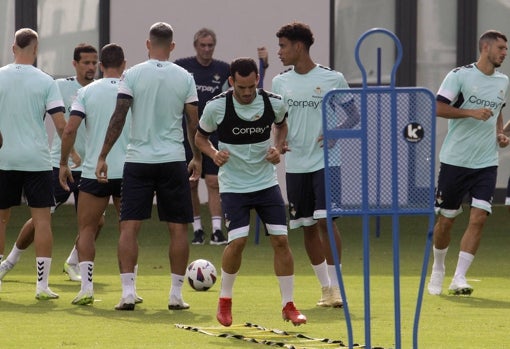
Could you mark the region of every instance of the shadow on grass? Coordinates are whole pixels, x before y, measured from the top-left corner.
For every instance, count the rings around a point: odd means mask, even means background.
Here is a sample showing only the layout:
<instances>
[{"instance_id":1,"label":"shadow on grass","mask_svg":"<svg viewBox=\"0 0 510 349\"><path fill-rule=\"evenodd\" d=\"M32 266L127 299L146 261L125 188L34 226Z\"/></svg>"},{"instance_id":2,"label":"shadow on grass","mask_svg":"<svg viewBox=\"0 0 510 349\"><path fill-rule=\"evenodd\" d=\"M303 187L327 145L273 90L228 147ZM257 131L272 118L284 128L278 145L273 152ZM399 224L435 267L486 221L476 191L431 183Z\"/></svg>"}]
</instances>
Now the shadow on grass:
<instances>
[{"instance_id":1,"label":"shadow on grass","mask_svg":"<svg viewBox=\"0 0 510 349\"><path fill-rule=\"evenodd\" d=\"M101 317L110 320L147 324L147 323L172 325L175 323L209 323L214 320L212 315L206 315L202 313L196 313L191 309L179 311L167 310L155 310L145 309L143 303L136 305L135 310L131 311L121 311L115 310L113 304L111 309L100 308L92 305L82 306L75 306L63 309L61 310L70 314L83 317Z\"/></svg>"},{"instance_id":2,"label":"shadow on grass","mask_svg":"<svg viewBox=\"0 0 510 349\"><path fill-rule=\"evenodd\" d=\"M440 297L445 300L459 305L467 306L477 308L485 308L489 309L493 308L496 309L510 309L510 301L500 300L496 300L487 298L468 296L441 295Z\"/></svg>"}]
</instances>

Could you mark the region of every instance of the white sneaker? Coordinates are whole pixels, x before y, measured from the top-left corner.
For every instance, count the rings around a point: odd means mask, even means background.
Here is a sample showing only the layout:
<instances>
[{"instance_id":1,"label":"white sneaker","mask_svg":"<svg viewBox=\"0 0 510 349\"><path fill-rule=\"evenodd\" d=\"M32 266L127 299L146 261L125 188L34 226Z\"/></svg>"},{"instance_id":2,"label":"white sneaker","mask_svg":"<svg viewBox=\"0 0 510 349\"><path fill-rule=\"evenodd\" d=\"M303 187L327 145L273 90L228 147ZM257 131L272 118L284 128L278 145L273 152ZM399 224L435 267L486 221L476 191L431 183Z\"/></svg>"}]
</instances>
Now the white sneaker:
<instances>
[{"instance_id":1,"label":"white sneaker","mask_svg":"<svg viewBox=\"0 0 510 349\"><path fill-rule=\"evenodd\" d=\"M36 292L35 298L39 300L43 300L58 299L59 297L59 295L55 293L48 287L47 288L43 290L37 289Z\"/></svg>"},{"instance_id":2,"label":"white sneaker","mask_svg":"<svg viewBox=\"0 0 510 349\"><path fill-rule=\"evenodd\" d=\"M68 274L70 280L73 281L81 282L81 278L79 266L76 264L70 264L66 262L65 261L63 268L63 272L67 274Z\"/></svg>"},{"instance_id":3,"label":"white sneaker","mask_svg":"<svg viewBox=\"0 0 510 349\"><path fill-rule=\"evenodd\" d=\"M13 264L6 260L4 260L4 261L0 263L0 280L4 280L3 279L8 272L13 269L14 265Z\"/></svg>"},{"instance_id":4,"label":"white sneaker","mask_svg":"<svg viewBox=\"0 0 510 349\"><path fill-rule=\"evenodd\" d=\"M182 298L178 298L171 295L169 298L168 309L171 310L181 310L188 309L190 308L189 304L185 303Z\"/></svg>"},{"instance_id":5,"label":"white sneaker","mask_svg":"<svg viewBox=\"0 0 510 349\"><path fill-rule=\"evenodd\" d=\"M444 272L436 271L432 271L429 283L428 284L428 290L429 294L434 295L440 295L442 291L442 287L444 279L445 274Z\"/></svg>"},{"instance_id":6,"label":"white sneaker","mask_svg":"<svg viewBox=\"0 0 510 349\"><path fill-rule=\"evenodd\" d=\"M135 296L133 295L128 295L127 297L123 298L121 298L120 302L115 306L115 310L127 311L131 311L135 309Z\"/></svg>"},{"instance_id":7,"label":"white sneaker","mask_svg":"<svg viewBox=\"0 0 510 349\"><path fill-rule=\"evenodd\" d=\"M140 296L135 292L135 304L138 304L143 303L143 298Z\"/></svg>"},{"instance_id":8,"label":"white sneaker","mask_svg":"<svg viewBox=\"0 0 510 349\"><path fill-rule=\"evenodd\" d=\"M94 297L93 290L88 290L86 291L80 291L77 296L73 299L72 304L77 305L86 305L93 304L94 302Z\"/></svg>"},{"instance_id":9,"label":"white sneaker","mask_svg":"<svg viewBox=\"0 0 510 349\"><path fill-rule=\"evenodd\" d=\"M335 286L331 287L322 287L322 298L318 301L316 305L318 306L325 307L331 307L338 308L343 306L343 301L340 294L340 290L338 286Z\"/></svg>"},{"instance_id":10,"label":"white sneaker","mask_svg":"<svg viewBox=\"0 0 510 349\"><path fill-rule=\"evenodd\" d=\"M461 277L459 278L454 278L451 283L449 287L448 293L451 295L464 295L468 296L472 294L473 291L473 287L467 283L465 277Z\"/></svg>"}]
</instances>

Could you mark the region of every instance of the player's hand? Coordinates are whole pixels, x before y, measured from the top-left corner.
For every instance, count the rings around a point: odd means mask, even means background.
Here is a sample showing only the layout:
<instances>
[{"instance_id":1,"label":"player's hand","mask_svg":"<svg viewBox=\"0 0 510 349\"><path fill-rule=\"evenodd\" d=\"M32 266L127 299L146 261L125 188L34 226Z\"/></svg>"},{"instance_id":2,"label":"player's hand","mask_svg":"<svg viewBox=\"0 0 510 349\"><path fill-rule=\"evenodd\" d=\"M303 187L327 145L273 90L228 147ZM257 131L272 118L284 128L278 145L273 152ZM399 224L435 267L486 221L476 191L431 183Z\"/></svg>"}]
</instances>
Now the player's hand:
<instances>
[{"instance_id":1,"label":"player's hand","mask_svg":"<svg viewBox=\"0 0 510 349\"><path fill-rule=\"evenodd\" d=\"M223 166L229 159L229 152L225 150L221 150L216 152L213 160L215 164L219 167Z\"/></svg>"},{"instance_id":2,"label":"player's hand","mask_svg":"<svg viewBox=\"0 0 510 349\"><path fill-rule=\"evenodd\" d=\"M62 188L67 191L69 192L70 190L68 183L68 181L72 183L74 183L74 179L68 165L66 164L64 165L60 165L59 172L59 182Z\"/></svg>"},{"instance_id":3,"label":"player's hand","mask_svg":"<svg viewBox=\"0 0 510 349\"><path fill-rule=\"evenodd\" d=\"M337 142L337 139L331 139L329 140L328 141L328 149L330 149L334 147ZM320 147L323 148L324 144L323 143L323 139L324 139L323 135L320 135L318 138L318 143L320 143Z\"/></svg>"},{"instance_id":4,"label":"player's hand","mask_svg":"<svg viewBox=\"0 0 510 349\"><path fill-rule=\"evenodd\" d=\"M103 183L107 183L108 181L107 173L108 167L106 161L102 159L98 159L98 162L96 168L95 174L98 181L98 182Z\"/></svg>"},{"instance_id":5,"label":"player's hand","mask_svg":"<svg viewBox=\"0 0 510 349\"><path fill-rule=\"evenodd\" d=\"M488 120L492 115L493 117L493 112L491 109L487 108L480 108L482 109L478 109L472 110L472 117L478 120L484 121Z\"/></svg>"},{"instance_id":6,"label":"player's hand","mask_svg":"<svg viewBox=\"0 0 510 349\"><path fill-rule=\"evenodd\" d=\"M192 181L197 181L200 179L202 171L202 163L201 158L199 159L193 157L189 164L188 165L188 171L190 174L189 180Z\"/></svg>"},{"instance_id":7,"label":"player's hand","mask_svg":"<svg viewBox=\"0 0 510 349\"><path fill-rule=\"evenodd\" d=\"M279 163L280 163L280 152L275 148L277 147L270 147L267 152L266 159L268 161L275 165Z\"/></svg>"},{"instance_id":8,"label":"player's hand","mask_svg":"<svg viewBox=\"0 0 510 349\"><path fill-rule=\"evenodd\" d=\"M497 136L497 140L499 145L499 147L503 148L509 145L510 144L510 140L505 134L501 133L500 132Z\"/></svg>"},{"instance_id":9,"label":"player's hand","mask_svg":"<svg viewBox=\"0 0 510 349\"><path fill-rule=\"evenodd\" d=\"M280 144L277 144L276 146L280 154L284 154L289 151L291 151L291 150L288 146L288 145L287 141L285 141Z\"/></svg>"}]
</instances>

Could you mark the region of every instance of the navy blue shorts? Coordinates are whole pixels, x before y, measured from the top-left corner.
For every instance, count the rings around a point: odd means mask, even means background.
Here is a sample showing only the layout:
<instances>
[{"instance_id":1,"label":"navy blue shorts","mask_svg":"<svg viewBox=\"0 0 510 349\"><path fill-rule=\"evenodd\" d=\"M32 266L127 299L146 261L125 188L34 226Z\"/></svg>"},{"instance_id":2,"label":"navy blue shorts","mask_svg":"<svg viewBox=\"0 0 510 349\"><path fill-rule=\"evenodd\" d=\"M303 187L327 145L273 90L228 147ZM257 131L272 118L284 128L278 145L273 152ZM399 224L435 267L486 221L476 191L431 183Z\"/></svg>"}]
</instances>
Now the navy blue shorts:
<instances>
[{"instance_id":1,"label":"navy blue shorts","mask_svg":"<svg viewBox=\"0 0 510 349\"><path fill-rule=\"evenodd\" d=\"M121 194L122 184L122 179L109 179L107 183L101 183L96 180L98 179L81 178L79 185L79 190L98 197L111 197L109 196L120 198Z\"/></svg>"},{"instance_id":2,"label":"navy blue shorts","mask_svg":"<svg viewBox=\"0 0 510 349\"><path fill-rule=\"evenodd\" d=\"M462 203L467 194L471 197L471 206L479 208L491 213L491 207L496 184L497 174L497 166L478 169L473 169L441 163L435 197L436 197L435 203L436 211L447 217L452 218L462 212Z\"/></svg>"},{"instance_id":3,"label":"navy blue shorts","mask_svg":"<svg viewBox=\"0 0 510 349\"><path fill-rule=\"evenodd\" d=\"M308 173L286 173L286 179L289 214L289 228L294 229L303 226L310 226L316 223L316 219L326 218L325 182L324 173L324 168L317 171Z\"/></svg>"},{"instance_id":4,"label":"navy blue shorts","mask_svg":"<svg viewBox=\"0 0 510 349\"><path fill-rule=\"evenodd\" d=\"M142 220L151 218L154 195L156 195L159 219L162 221L176 223L191 223L193 220L193 214L189 176L187 172L186 161L180 162L172 162L155 164L133 163L126 162L124 166L122 184L120 220Z\"/></svg>"},{"instance_id":5,"label":"navy blue shorts","mask_svg":"<svg viewBox=\"0 0 510 349\"><path fill-rule=\"evenodd\" d=\"M272 187L255 192L245 193L220 193L221 203L228 232L228 238L229 242L237 238L248 236L249 230L251 209L254 209L270 235L287 235L287 221L285 204L281 192L280 187L277 185Z\"/></svg>"},{"instance_id":6,"label":"navy blue shorts","mask_svg":"<svg viewBox=\"0 0 510 349\"><path fill-rule=\"evenodd\" d=\"M59 168L53 167L53 177L54 193L56 204L56 208L63 204L67 202L72 193L74 197L75 207L77 206L78 200L79 190L78 186L80 182L81 176L81 171L71 171L74 181L73 183L69 182L67 183L71 191L64 190L60 184L59 179Z\"/></svg>"},{"instance_id":7,"label":"navy blue shorts","mask_svg":"<svg viewBox=\"0 0 510 349\"><path fill-rule=\"evenodd\" d=\"M206 175L218 175L219 168L214 162L211 158L204 154L203 153L202 160L202 169L201 178L205 178ZM193 154L189 143L186 138L183 143L185 148L186 158L186 162L189 164L193 157ZM218 148L218 136L216 131L209 136L210 141L217 150ZM185 132L185 136L187 138L186 133Z\"/></svg>"},{"instance_id":8,"label":"navy blue shorts","mask_svg":"<svg viewBox=\"0 0 510 349\"><path fill-rule=\"evenodd\" d=\"M52 177L52 171L12 171L0 170L0 209L6 209L13 206L20 206L22 195L25 195L29 207L38 208L42 208L55 206Z\"/></svg>"}]
</instances>

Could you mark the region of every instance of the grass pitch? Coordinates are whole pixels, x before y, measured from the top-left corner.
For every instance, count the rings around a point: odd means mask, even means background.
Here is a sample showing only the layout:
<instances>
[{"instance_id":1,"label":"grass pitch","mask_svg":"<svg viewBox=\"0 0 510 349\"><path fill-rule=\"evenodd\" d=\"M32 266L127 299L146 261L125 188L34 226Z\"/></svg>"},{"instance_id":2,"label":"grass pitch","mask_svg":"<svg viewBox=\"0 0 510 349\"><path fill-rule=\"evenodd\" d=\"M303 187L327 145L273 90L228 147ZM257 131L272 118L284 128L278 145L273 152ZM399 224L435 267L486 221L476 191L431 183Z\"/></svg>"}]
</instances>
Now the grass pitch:
<instances>
[{"instance_id":1,"label":"grass pitch","mask_svg":"<svg viewBox=\"0 0 510 349\"><path fill-rule=\"evenodd\" d=\"M54 247L50 286L61 298L53 301L35 301L35 259L33 247L27 250L16 267L4 279L0 296L0 348L214 348L262 348L260 344L206 335L177 328L175 323L228 331L215 320L219 283L207 292L196 292L186 285L183 291L184 298L192 307L186 311L171 311L167 309L170 275L167 255L168 235L165 225L155 218L144 222L139 238L140 249L137 288L144 301L132 313L112 310L122 294L116 256L118 230L113 207L108 208L105 226L98 241L94 280L96 302L91 306L75 306L70 303L79 290L79 284L68 280L61 272L62 265L70 250L76 234L74 208L66 204L53 217ZM471 297L431 296L425 293L420 317L419 348L502 348L508 346L508 313L510 309L510 257L509 214L505 207L496 207L486 226L480 249L468 274L468 280L476 290ZM247 246L240 272L234 288L233 313L234 327L249 322L271 329L279 329L316 338L340 339L347 344L347 332L343 310L318 308L314 305L320 297L320 288L307 259L300 230L290 231L290 239L295 261L295 303L308 318L307 325L296 327L282 321L279 289L272 268L272 251L265 237L261 236L259 245L251 243ZM395 341L393 291L391 220L383 217L381 237L371 237L371 346L393 348ZM402 348L411 348L413 321L428 223L425 217L403 217L400 224L401 296ZM360 218L353 217L337 220L343 235L343 273L350 309L355 343L364 344L363 262ZM465 227L468 214L464 213L457 221L447 261L447 274L443 290L445 294L455 268L460 237ZM222 247L208 245L208 239L205 246L190 246L190 261L201 257L210 260L220 271ZM19 228L29 215L27 207L18 207L13 210L7 234L6 255L14 242ZM206 233L210 231L207 218L203 218ZM301 347L320 348L318 343Z\"/></svg>"}]
</instances>

